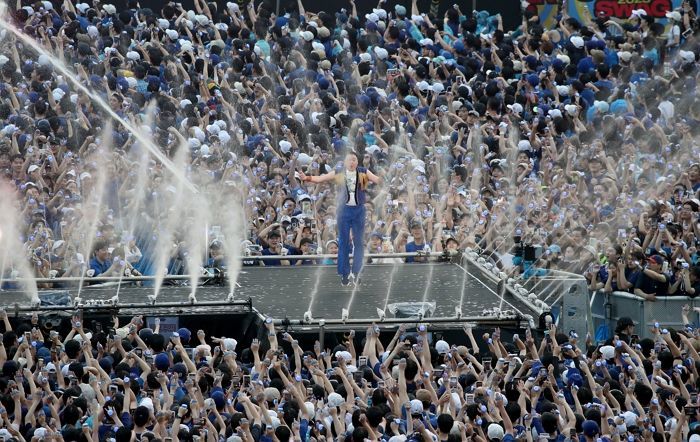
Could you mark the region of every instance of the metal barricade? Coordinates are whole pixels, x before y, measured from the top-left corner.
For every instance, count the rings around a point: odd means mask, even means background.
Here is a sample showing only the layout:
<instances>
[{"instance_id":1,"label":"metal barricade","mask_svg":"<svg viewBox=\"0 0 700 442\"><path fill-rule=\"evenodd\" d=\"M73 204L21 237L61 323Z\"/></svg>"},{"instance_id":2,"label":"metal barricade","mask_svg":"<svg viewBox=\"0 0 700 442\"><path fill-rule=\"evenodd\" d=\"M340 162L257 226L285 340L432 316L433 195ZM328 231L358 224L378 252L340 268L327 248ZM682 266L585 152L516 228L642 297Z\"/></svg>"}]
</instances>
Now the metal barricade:
<instances>
[{"instance_id":1,"label":"metal barricade","mask_svg":"<svg viewBox=\"0 0 700 442\"><path fill-rule=\"evenodd\" d=\"M591 294L590 306L594 330L598 330L602 325L607 325L610 334L613 335L619 317L630 317L636 325L635 332L640 338L651 337L651 330L655 322L659 322L664 328L670 328L679 329L683 327L681 312L683 306L688 303L691 308L690 321L696 319L697 313L691 312L694 307L700 306L700 300L677 296L657 297L657 301L647 301L628 292L618 292L606 293L602 291L597 291Z\"/></svg>"},{"instance_id":2,"label":"metal barricade","mask_svg":"<svg viewBox=\"0 0 700 442\"><path fill-rule=\"evenodd\" d=\"M539 304L543 310L551 313L561 332L566 333L574 330L580 337L593 330L587 285L585 280L582 276L567 272L555 270L546 270L546 273L528 278L521 285L532 295L536 297L535 302Z\"/></svg>"}]
</instances>

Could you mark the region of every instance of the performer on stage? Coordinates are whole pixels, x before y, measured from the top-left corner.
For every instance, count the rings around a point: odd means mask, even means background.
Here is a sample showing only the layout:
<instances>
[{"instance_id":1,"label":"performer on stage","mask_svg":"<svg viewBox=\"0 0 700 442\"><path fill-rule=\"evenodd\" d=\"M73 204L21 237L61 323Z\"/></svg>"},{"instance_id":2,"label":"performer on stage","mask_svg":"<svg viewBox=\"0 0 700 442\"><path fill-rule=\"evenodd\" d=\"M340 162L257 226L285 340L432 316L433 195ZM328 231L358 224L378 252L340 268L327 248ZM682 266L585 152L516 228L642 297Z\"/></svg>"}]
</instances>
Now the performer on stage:
<instances>
[{"instance_id":1,"label":"performer on stage","mask_svg":"<svg viewBox=\"0 0 700 442\"><path fill-rule=\"evenodd\" d=\"M353 151L346 155L344 162L337 165L334 171L318 176L308 176L300 171L299 176L302 181L315 183L319 183L335 180L338 187L337 198L337 225L339 238L338 263L338 273L341 277L341 285L348 285L353 282L358 285L363 262L364 248L363 242L366 213L365 209L366 195L366 189L369 182L379 184L381 179L366 168L358 166L358 157ZM351 269L350 262L350 255L353 251L353 261ZM349 237L352 230L352 245Z\"/></svg>"}]
</instances>

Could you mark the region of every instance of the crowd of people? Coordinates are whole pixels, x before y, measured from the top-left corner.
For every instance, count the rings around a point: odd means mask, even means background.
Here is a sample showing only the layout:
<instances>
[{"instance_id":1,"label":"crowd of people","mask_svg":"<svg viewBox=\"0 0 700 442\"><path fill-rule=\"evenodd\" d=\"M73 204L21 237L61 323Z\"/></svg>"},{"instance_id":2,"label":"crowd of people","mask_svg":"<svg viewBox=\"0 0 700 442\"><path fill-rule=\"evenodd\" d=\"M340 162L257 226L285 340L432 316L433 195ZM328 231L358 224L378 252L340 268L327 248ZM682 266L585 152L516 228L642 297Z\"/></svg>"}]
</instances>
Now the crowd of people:
<instances>
[{"instance_id":1,"label":"crowd of people","mask_svg":"<svg viewBox=\"0 0 700 442\"><path fill-rule=\"evenodd\" d=\"M690 307L686 305L681 313L685 327L677 331L656 323L649 338L640 339L630 318L619 319L613 339L598 344L550 325L539 340L527 329L524 336L504 336L498 328L479 335L470 325L465 326L464 345L451 345L423 324L412 330L402 324L389 340L390 330L371 325L362 337L351 331L340 336L326 335L329 348L322 348L319 340L305 348L288 332L276 329L270 317L265 322L264 335L244 347L235 338L207 336L205 332L181 328L174 333L162 334L156 319L154 329L146 328L140 315L121 327L118 318L89 331L78 314L72 318L69 332L61 334L34 315L30 321L11 324L4 310L0 315L5 330L0 343L0 436L6 441L184 441L271 442L372 441L579 442L616 441L693 442L700 440L700 404L698 396L700 361L698 328L689 319Z\"/></svg>"},{"instance_id":2,"label":"crowd of people","mask_svg":"<svg viewBox=\"0 0 700 442\"><path fill-rule=\"evenodd\" d=\"M114 113L144 131L171 161L186 148L187 180L216 201L237 200L245 216L245 253L280 257L262 262L247 258L245 265L335 264L338 245L336 182L322 179L350 155L377 184L366 188L364 237L353 234L354 247L372 253L477 250L507 271L527 276L557 269L587 276L590 290L629 291L648 301L667 295L697 296L699 284L700 105L696 99L698 75L697 4L687 1L661 21L638 9L626 20L599 15L575 19L560 10L553 25L544 27L535 11L523 5L521 26L504 30L501 17L452 7L440 16L418 9L416 2L359 14L353 1L327 12L306 12L302 0L276 8L271 2L217 5L196 0L192 11L170 2L156 12L130 0L123 11L108 3L64 1L61 5L49 1L19 2L7 19L56 58L39 55L0 25L0 217L4 246L12 224L23 253L0 252L3 282L18 276L20 259L38 277L149 275L156 271L154 246L174 206L186 204L165 162L146 156L144 145L103 110L55 66L61 62L86 87L103 98ZM266 320L266 335L243 347L240 336L217 338L183 328L168 336L145 326L142 317L89 330L82 317L72 317L70 330L54 330L36 316L22 324L0 312L4 328L0 350L0 438L6 441L170 441L297 442L349 441L600 442L700 442L699 334L688 305L681 312L684 328L675 330L656 323L647 339L629 318L620 318L612 340L597 343L551 324L543 335L504 336L499 328L480 335L466 326L463 346L443 341L426 326L400 327L392 338L374 325L362 337L349 332L330 347L306 346ZM186 274L192 241L184 227L174 235L167 271ZM211 226L206 233L208 254L202 266L227 265L225 226ZM289 257L318 253L332 255L322 260ZM400 259L418 264L429 259L423 255Z\"/></svg>"},{"instance_id":3,"label":"crowd of people","mask_svg":"<svg viewBox=\"0 0 700 442\"><path fill-rule=\"evenodd\" d=\"M195 0L193 11L171 2L155 12L131 0L123 11L110 4L64 1L60 6L41 0L12 10L7 19L53 56L39 55L7 29L2 30L0 65L0 171L4 196L11 195L22 252L3 258L3 281L18 276L19 260L37 277L150 275L157 272L155 244L173 207L182 205L167 166L153 157L126 127L116 122L56 66L61 63L123 119L144 130L168 159L186 150L186 179L206 194L238 202L247 226L243 246L247 255L336 254L339 248L335 183L301 179L333 172L349 151L379 184L366 189L364 236L353 233L353 250L377 253L478 249L507 271L529 275L554 269L585 275L592 290L629 291L649 301L664 295L694 296L700 288L699 244L700 106L695 100L698 75L697 4L686 1L661 21L638 9L626 20L601 15L570 18L562 7L553 25L544 27L535 11L523 4L521 26L504 30L501 16L451 7L440 17L419 10L415 2L384 10L382 1L368 14L359 14L353 1L336 13L306 11L302 1L282 4L278 15L270 2L224 5ZM167 266L170 273L187 273L192 240L190 230L175 232ZM219 226L210 226L201 265L225 265L227 255ZM332 264L335 258L249 261L249 265Z\"/></svg>"}]
</instances>

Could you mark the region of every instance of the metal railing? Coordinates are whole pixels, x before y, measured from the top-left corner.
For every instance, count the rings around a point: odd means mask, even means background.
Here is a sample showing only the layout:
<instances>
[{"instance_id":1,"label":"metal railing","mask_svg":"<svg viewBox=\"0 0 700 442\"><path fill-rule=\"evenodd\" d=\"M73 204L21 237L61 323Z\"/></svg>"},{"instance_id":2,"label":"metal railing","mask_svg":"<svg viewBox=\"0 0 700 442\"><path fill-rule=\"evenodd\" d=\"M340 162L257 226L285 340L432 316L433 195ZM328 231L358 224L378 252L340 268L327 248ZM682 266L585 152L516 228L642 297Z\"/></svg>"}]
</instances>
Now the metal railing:
<instances>
[{"instance_id":1,"label":"metal railing","mask_svg":"<svg viewBox=\"0 0 700 442\"><path fill-rule=\"evenodd\" d=\"M697 313L692 312L694 307L700 307L700 299L681 296L657 296L656 301L647 301L631 293L617 291L608 293L598 290L591 294L590 302L592 314L592 322L596 331L602 326L606 326L610 334L614 334L617 320L622 317L630 317L636 325L635 332L640 338L651 337L651 329L655 322L659 322L664 328L672 328L679 329L683 327L681 312L683 305L687 304L691 306L691 315L690 319L697 318Z\"/></svg>"},{"instance_id":2,"label":"metal railing","mask_svg":"<svg viewBox=\"0 0 700 442\"><path fill-rule=\"evenodd\" d=\"M252 302L251 298L240 300L229 299L221 301L207 301L185 300L181 302L161 302L121 303L113 303L108 301L102 302L73 303L69 305L29 305L31 306L16 304L7 307L7 309L16 313L14 314L40 312L61 312L81 310L98 311L141 310L145 313L155 309L159 310L168 309L182 309L196 307L200 309L214 309L238 307L244 308L249 312L253 312Z\"/></svg>"},{"instance_id":3,"label":"metal railing","mask_svg":"<svg viewBox=\"0 0 700 442\"><path fill-rule=\"evenodd\" d=\"M474 323L478 324L493 323L502 324L505 322L510 322L517 326L524 318L520 315L506 315L502 316L462 316L440 317L426 317L420 318L416 317L390 318L377 319L369 318L325 319L310 319L304 320L282 319L274 319L272 323L276 326L322 326L345 325L366 325L375 324L379 326L396 325L404 324L408 323L413 324L433 324L466 323Z\"/></svg>"},{"instance_id":4,"label":"metal railing","mask_svg":"<svg viewBox=\"0 0 700 442\"><path fill-rule=\"evenodd\" d=\"M529 277L520 276L513 277L498 269L496 265L488 260L491 255L480 255L468 249L465 254L465 258L470 264L478 267L487 278L497 283L504 284L507 292L538 315L545 313L551 313L555 318L559 326L568 331L573 330L582 336L593 329L585 279L580 275L558 270L548 270L540 276L536 271Z\"/></svg>"},{"instance_id":5,"label":"metal railing","mask_svg":"<svg viewBox=\"0 0 700 442\"><path fill-rule=\"evenodd\" d=\"M19 283L34 282L38 284L45 283L70 282L82 282L91 284L97 282L119 282L123 283L138 282L150 282L158 280L166 281L191 280L195 278L200 279L213 278L217 276L207 273L203 273L199 275L186 274L188 275L172 275L158 276L154 275L121 277L120 276L70 277L42 278L10 278L0 280L3 283ZM308 260L337 259L337 255L329 254L299 255L273 255L259 256L255 255L234 257L234 259L241 261L269 261L284 260L293 261ZM363 258L378 259L403 258L416 257L427 258L446 257L445 253L439 252L404 252L402 253L392 253L388 254L380 253L365 254Z\"/></svg>"},{"instance_id":6,"label":"metal railing","mask_svg":"<svg viewBox=\"0 0 700 442\"><path fill-rule=\"evenodd\" d=\"M542 308L540 306L536 305L526 296L517 289L517 286L508 283L507 275L495 266L486 266L486 260L474 252L468 251L464 258L470 265L476 267L488 280L497 285L501 283L505 284L505 290L511 295L517 299L535 313L538 314L542 312ZM473 277L475 276L465 268L464 271L469 275ZM496 293L496 296L502 296Z\"/></svg>"}]
</instances>

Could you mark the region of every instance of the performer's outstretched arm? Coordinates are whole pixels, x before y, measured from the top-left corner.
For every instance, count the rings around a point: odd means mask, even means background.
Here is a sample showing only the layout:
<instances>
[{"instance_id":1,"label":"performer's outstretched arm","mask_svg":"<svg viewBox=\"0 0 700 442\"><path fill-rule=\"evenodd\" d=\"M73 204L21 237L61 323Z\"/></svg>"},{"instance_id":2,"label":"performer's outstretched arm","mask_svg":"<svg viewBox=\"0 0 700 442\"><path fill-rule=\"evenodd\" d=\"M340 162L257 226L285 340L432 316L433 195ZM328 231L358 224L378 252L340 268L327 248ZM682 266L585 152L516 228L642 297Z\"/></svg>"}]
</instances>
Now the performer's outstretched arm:
<instances>
[{"instance_id":1,"label":"performer's outstretched arm","mask_svg":"<svg viewBox=\"0 0 700 442\"><path fill-rule=\"evenodd\" d=\"M322 175L316 176L307 176L303 171L299 171L299 176L301 181L305 182L320 183L332 180L335 176L335 171L330 172Z\"/></svg>"}]
</instances>

